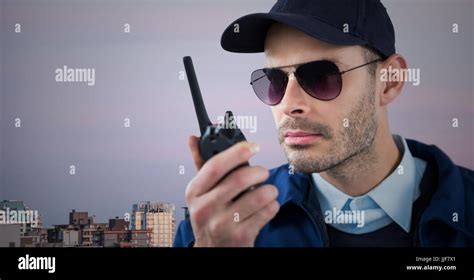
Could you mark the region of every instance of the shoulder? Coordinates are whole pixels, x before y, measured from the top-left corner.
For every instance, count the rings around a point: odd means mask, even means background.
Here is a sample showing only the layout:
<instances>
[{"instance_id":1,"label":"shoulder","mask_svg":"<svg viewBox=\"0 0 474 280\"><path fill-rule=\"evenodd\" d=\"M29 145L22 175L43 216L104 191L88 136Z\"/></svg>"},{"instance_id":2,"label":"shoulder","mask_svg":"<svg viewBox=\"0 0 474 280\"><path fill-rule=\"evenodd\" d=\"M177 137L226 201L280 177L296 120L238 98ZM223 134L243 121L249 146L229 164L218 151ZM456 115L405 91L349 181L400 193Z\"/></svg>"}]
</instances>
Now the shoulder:
<instances>
[{"instance_id":1,"label":"shoulder","mask_svg":"<svg viewBox=\"0 0 474 280\"><path fill-rule=\"evenodd\" d=\"M174 241L173 247L190 247L193 245L194 241L194 236L190 220L189 219L185 219L180 222L178 227Z\"/></svg>"},{"instance_id":2,"label":"shoulder","mask_svg":"<svg viewBox=\"0 0 474 280\"><path fill-rule=\"evenodd\" d=\"M462 166L456 166L459 168L463 181L468 188L473 189L474 187L474 171L469 169Z\"/></svg>"}]
</instances>

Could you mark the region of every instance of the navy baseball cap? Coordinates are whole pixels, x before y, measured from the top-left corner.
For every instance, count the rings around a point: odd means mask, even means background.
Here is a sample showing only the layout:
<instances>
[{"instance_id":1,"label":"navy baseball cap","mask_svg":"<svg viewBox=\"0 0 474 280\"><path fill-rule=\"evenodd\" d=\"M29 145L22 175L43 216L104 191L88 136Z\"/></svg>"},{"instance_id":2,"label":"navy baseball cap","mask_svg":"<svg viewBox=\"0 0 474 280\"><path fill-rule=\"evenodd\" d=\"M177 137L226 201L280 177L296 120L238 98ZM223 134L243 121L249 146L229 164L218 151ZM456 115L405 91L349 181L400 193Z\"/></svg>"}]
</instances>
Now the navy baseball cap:
<instances>
[{"instance_id":1,"label":"navy baseball cap","mask_svg":"<svg viewBox=\"0 0 474 280\"><path fill-rule=\"evenodd\" d=\"M378 0L278 0L268 13L254 13L241 17L230 24L223 33L221 39L221 44L224 49L231 52L246 53L254 53L263 52L267 32L272 23L278 22L295 28L321 41L337 45L364 45L372 48L385 58L395 53L395 37L393 25L382 3Z\"/></svg>"}]
</instances>

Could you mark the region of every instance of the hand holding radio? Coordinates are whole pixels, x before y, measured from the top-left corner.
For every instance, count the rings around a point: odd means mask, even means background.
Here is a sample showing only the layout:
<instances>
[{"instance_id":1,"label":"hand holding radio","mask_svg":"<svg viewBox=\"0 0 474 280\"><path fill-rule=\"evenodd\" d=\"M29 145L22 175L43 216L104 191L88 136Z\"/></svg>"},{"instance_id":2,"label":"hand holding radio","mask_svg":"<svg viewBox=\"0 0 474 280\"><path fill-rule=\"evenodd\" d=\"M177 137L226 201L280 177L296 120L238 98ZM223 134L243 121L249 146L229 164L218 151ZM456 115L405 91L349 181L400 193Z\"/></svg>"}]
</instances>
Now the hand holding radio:
<instances>
[{"instance_id":1,"label":"hand holding radio","mask_svg":"<svg viewBox=\"0 0 474 280\"><path fill-rule=\"evenodd\" d=\"M256 144L247 142L240 129L229 129L212 125L206 112L190 56L183 58L201 133L201 138L190 136L189 141L190 149L198 172L188 185L186 191L186 199L189 209L196 247L212 247L223 246L227 247L240 246L253 246L257 236L263 226L275 216L280 206L277 201L278 191L274 185L262 185L247 192L247 190L260 184L268 178L268 170L262 167L248 165L249 159L259 151ZM232 115L232 112L226 112L226 124Z\"/></svg>"}]
</instances>

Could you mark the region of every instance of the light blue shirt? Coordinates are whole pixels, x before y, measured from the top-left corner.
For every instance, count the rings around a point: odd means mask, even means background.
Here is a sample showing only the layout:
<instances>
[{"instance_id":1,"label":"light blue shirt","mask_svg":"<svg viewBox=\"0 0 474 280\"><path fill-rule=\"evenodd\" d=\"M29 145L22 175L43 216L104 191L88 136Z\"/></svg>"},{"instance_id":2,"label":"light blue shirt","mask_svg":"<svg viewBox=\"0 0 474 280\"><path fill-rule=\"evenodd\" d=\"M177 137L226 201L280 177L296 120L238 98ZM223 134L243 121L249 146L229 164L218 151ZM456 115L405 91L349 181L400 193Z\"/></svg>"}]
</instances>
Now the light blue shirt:
<instances>
[{"instance_id":1,"label":"light blue shirt","mask_svg":"<svg viewBox=\"0 0 474 280\"><path fill-rule=\"evenodd\" d=\"M338 229L347 233L358 234L368 233L379 229L393 222L396 223L408 233L410 229L413 202L420 196L420 190L419 186L426 167L426 162L421 159L413 157L404 138L397 135L393 135L396 144L402 154L402 158L397 168L378 185L366 194L361 196L355 197L350 196L341 191L321 177L319 173L313 173L312 176L316 186L318 199L320 203L325 222Z\"/></svg>"}]
</instances>

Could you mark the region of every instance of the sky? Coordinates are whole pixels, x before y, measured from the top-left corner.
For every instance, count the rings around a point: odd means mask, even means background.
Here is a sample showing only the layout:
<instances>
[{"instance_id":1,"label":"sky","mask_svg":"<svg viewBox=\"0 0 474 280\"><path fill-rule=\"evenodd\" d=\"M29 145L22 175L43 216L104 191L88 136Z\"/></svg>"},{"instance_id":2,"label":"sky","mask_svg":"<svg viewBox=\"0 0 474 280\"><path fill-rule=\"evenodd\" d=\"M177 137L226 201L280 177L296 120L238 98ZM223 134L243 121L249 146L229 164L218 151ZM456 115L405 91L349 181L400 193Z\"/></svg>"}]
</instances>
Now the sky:
<instances>
[{"instance_id":1,"label":"sky","mask_svg":"<svg viewBox=\"0 0 474 280\"><path fill-rule=\"evenodd\" d=\"M275 1L176 1L66 1L0 0L0 199L23 200L30 208L39 210L47 226L66 223L70 210L87 211L101 221L130 212L133 204L142 201L161 201L175 203L177 222L183 218L184 190L195 172L187 144L188 135L199 133L187 81L181 78L183 69L182 56L192 56L208 113L213 121L230 109L235 115L256 116L257 131L242 130L248 139L260 144L262 150L250 163L272 168L287 162L278 142L277 133L270 109L255 97L249 84L251 71L263 66L264 54L237 54L224 51L220 45L220 36L227 25L242 15L255 12L267 12ZM473 62L472 1L449 0L383 1L395 27L397 51L405 56L409 65L420 69L421 81L419 86L406 84L402 94L389 108L390 127L393 133L438 146L456 163L473 169ZM55 70L66 66L70 68L95 68L95 84L57 82ZM131 33L124 33L124 25L129 23ZM459 33L452 33L453 24L458 24ZM21 24L21 33L15 33L16 23ZM458 118L458 127L452 127L453 118ZM130 119L130 127L123 126L125 118ZM75 175L70 174L70 165L75 166ZM20 119L22 127L14 127Z\"/></svg>"}]
</instances>

